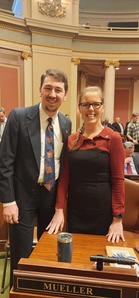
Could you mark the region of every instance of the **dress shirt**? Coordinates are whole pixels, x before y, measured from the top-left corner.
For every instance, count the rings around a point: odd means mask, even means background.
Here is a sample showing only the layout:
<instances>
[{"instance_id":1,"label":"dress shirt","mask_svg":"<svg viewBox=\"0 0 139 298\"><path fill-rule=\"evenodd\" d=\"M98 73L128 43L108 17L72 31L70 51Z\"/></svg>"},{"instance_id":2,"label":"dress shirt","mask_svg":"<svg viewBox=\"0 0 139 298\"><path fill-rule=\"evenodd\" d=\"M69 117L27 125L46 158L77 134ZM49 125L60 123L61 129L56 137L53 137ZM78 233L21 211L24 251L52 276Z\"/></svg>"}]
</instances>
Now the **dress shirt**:
<instances>
[{"instance_id":1,"label":"dress shirt","mask_svg":"<svg viewBox=\"0 0 139 298\"><path fill-rule=\"evenodd\" d=\"M121 134L124 135L124 129L122 124L120 123L118 123L120 127L121 131Z\"/></svg>"},{"instance_id":2,"label":"dress shirt","mask_svg":"<svg viewBox=\"0 0 139 298\"><path fill-rule=\"evenodd\" d=\"M134 162L132 156L131 159L130 164L132 172L133 175L137 175L138 174L135 167ZM124 169L124 174L128 174L127 169L127 165L125 162Z\"/></svg>"},{"instance_id":3,"label":"dress shirt","mask_svg":"<svg viewBox=\"0 0 139 298\"><path fill-rule=\"evenodd\" d=\"M59 176L60 164L60 158L63 145L62 140L62 135L59 123L58 114L59 113L55 113L57 114L50 118L52 118L52 122L54 133L54 151L55 169L55 180L57 180ZM41 155L40 168L40 172L38 180L38 183L42 183L44 180L44 174L45 156L45 131L48 124L48 123L47 119L51 116L48 116L46 112L42 109L42 105L40 103L40 119L41 137Z\"/></svg>"},{"instance_id":4,"label":"dress shirt","mask_svg":"<svg viewBox=\"0 0 139 298\"><path fill-rule=\"evenodd\" d=\"M133 121L129 122L128 126L127 127L127 135L131 136L132 139L133 137L133 139L138 141L139 143L139 122L131 122Z\"/></svg>"}]
</instances>

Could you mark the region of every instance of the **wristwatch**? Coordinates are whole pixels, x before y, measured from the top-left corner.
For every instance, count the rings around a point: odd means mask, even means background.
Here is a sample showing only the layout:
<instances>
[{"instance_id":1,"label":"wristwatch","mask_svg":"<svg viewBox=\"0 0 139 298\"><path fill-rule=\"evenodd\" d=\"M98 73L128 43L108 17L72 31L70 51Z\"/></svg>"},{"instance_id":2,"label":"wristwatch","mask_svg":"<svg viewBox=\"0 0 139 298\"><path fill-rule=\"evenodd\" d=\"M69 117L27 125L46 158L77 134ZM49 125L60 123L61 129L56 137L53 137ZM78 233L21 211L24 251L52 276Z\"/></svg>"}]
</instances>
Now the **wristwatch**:
<instances>
[{"instance_id":1,"label":"wristwatch","mask_svg":"<svg viewBox=\"0 0 139 298\"><path fill-rule=\"evenodd\" d=\"M123 218L123 214L118 214L117 216L113 216L118 219L119 219L119 220Z\"/></svg>"}]
</instances>

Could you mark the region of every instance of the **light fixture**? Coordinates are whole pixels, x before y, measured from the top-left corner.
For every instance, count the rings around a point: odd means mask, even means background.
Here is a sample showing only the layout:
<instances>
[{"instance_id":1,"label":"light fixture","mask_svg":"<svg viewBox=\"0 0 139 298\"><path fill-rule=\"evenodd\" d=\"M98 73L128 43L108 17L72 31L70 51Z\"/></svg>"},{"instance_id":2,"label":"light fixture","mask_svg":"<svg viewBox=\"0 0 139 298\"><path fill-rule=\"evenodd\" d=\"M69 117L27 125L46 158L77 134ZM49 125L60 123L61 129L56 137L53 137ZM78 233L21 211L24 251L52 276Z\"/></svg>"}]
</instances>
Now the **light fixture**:
<instances>
[{"instance_id":1,"label":"light fixture","mask_svg":"<svg viewBox=\"0 0 139 298\"><path fill-rule=\"evenodd\" d=\"M132 70L132 67L128 67L128 70Z\"/></svg>"},{"instance_id":2,"label":"light fixture","mask_svg":"<svg viewBox=\"0 0 139 298\"><path fill-rule=\"evenodd\" d=\"M117 70L119 70L119 67L114 68Z\"/></svg>"},{"instance_id":3,"label":"light fixture","mask_svg":"<svg viewBox=\"0 0 139 298\"><path fill-rule=\"evenodd\" d=\"M52 17L64 17L66 12L66 9L62 6L61 1L62 0L41 0L43 1L38 1L38 11L43 14L45 14Z\"/></svg>"}]
</instances>

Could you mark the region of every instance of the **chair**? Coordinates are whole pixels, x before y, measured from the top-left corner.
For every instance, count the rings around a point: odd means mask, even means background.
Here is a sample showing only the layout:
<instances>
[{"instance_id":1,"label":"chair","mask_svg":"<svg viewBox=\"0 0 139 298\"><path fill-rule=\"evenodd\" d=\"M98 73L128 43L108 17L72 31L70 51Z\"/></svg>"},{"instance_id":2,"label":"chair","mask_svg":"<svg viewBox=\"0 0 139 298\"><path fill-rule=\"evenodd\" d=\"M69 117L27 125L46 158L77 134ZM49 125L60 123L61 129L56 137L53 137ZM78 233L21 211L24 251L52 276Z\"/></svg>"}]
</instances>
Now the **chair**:
<instances>
[{"instance_id":1,"label":"chair","mask_svg":"<svg viewBox=\"0 0 139 298\"><path fill-rule=\"evenodd\" d=\"M129 179L125 179L125 212L123 218L123 224L124 230L129 231L136 233L139 232L139 183Z\"/></svg>"},{"instance_id":2,"label":"chair","mask_svg":"<svg viewBox=\"0 0 139 298\"><path fill-rule=\"evenodd\" d=\"M3 272L2 276L1 289L0 293L4 293L5 278L6 276L7 263L9 256L10 250L10 246L9 237L8 235L8 239L5 245L5 254L4 263ZM36 245L38 241L37 238L37 228L35 225L34 229L33 242L32 247L33 249Z\"/></svg>"}]
</instances>

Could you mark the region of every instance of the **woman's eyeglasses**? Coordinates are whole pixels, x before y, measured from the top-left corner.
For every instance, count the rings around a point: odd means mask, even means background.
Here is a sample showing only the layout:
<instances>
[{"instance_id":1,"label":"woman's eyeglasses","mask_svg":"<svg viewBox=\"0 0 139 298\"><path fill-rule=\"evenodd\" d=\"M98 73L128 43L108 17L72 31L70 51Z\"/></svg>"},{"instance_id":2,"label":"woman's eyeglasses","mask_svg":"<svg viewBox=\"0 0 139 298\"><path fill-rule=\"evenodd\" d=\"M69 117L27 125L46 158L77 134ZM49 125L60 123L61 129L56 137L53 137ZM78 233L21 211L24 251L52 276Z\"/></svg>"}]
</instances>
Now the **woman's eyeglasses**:
<instances>
[{"instance_id":1,"label":"woman's eyeglasses","mask_svg":"<svg viewBox=\"0 0 139 298\"><path fill-rule=\"evenodd\" d=\"M83 102L78 105L80 106L84 109L89 109L91 105L94 109L99 109L102 105L104 103L100 102L92 102L94 103L87 102Z\"/></svg>"}]
</instances>

